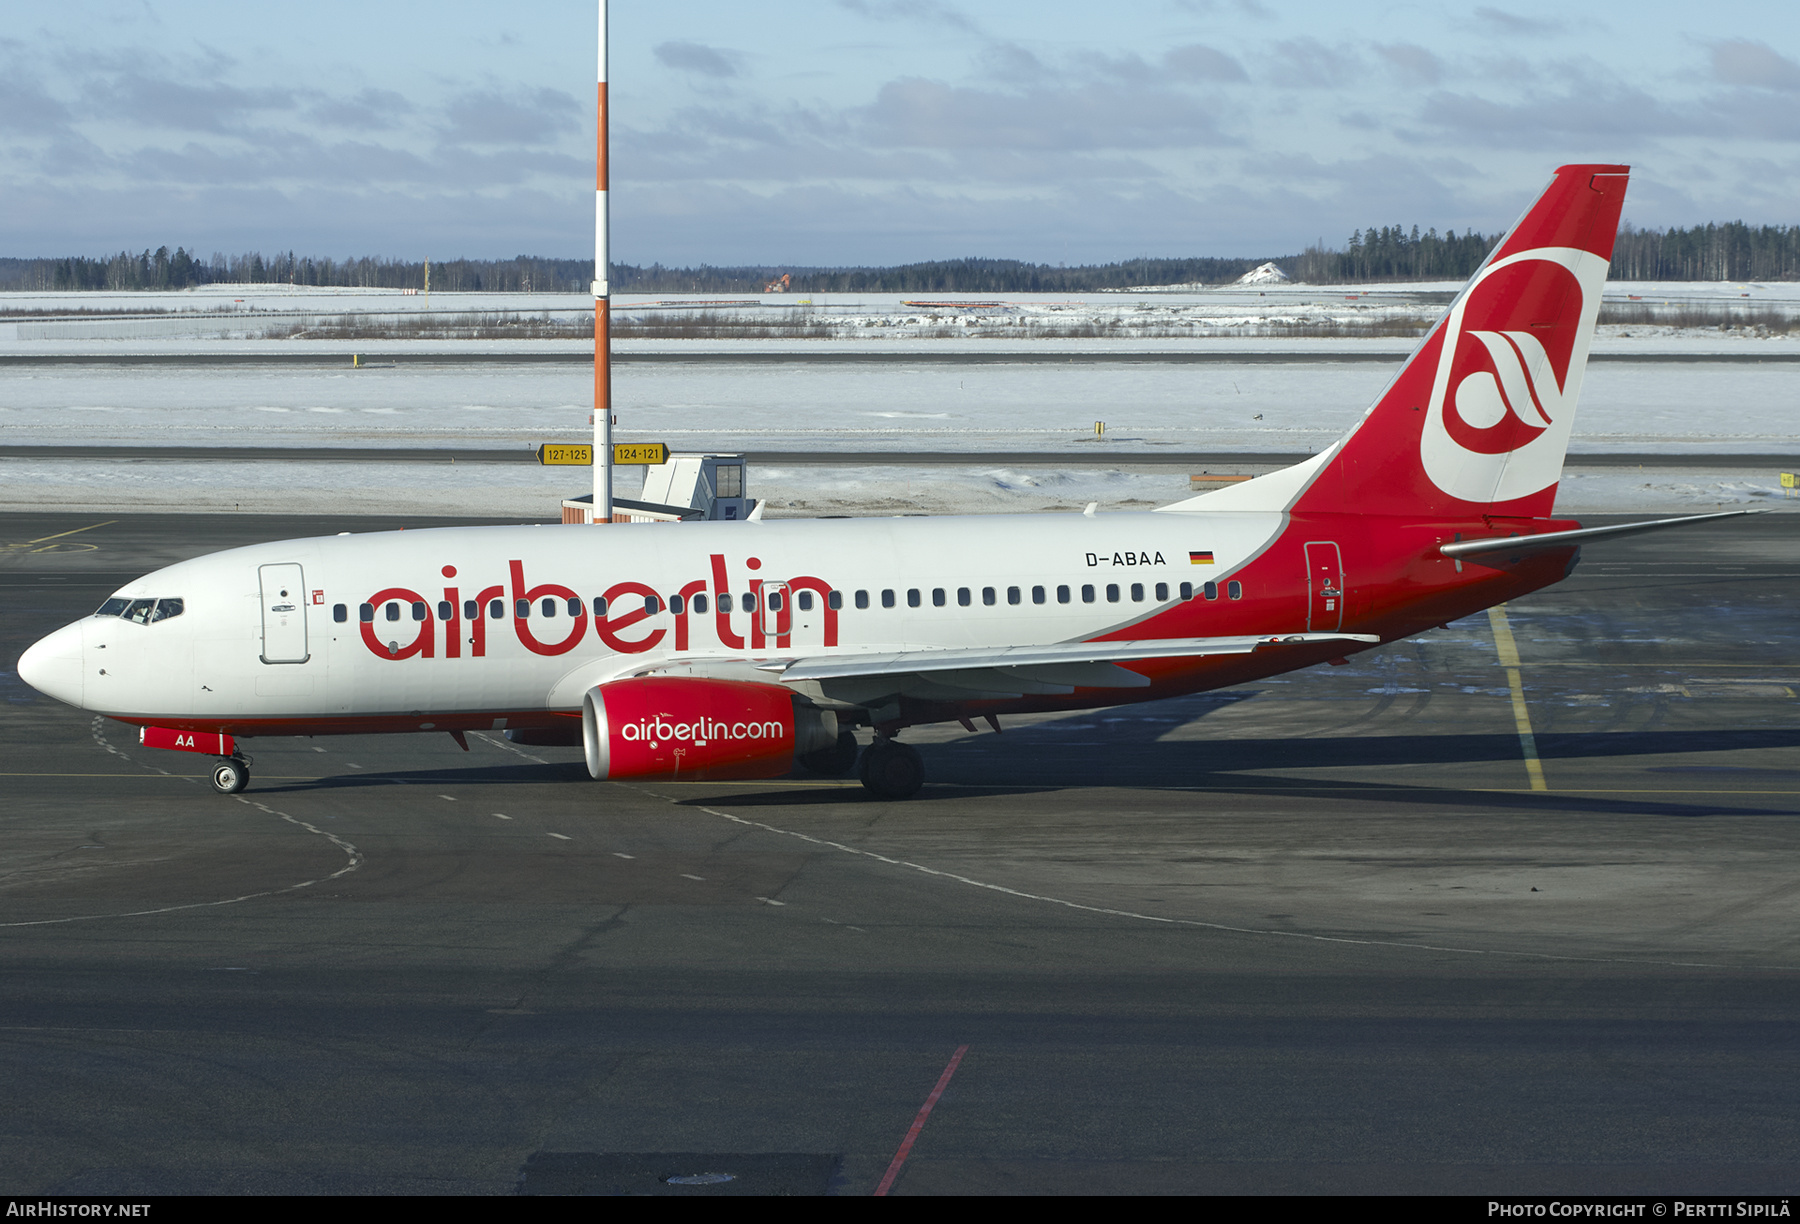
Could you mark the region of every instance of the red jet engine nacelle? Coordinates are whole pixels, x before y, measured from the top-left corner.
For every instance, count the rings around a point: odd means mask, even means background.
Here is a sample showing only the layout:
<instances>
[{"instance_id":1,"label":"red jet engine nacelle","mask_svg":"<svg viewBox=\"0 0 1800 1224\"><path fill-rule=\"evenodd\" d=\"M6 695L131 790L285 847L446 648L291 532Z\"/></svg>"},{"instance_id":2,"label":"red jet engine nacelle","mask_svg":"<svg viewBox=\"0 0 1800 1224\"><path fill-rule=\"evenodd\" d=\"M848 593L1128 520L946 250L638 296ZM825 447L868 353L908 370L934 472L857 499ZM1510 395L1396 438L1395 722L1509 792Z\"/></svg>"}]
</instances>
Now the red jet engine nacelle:
<instances>
[{"instance_id":1,"label":"red jet engine nacelle","mask_svg":"<svg viewBox=\"0 0 1800 1224\"><path fill-rule=\"evenodd\" d=\"M781 776L792 768L794 757L836 743L836 717L832 712L796 705L794 692L781 686L754 682L684 677L644 677L615 681L592 688L583 698L583 738L589 772L595 779L660 778L687 780L739 780Z\"/></svg>"}]
</instances>

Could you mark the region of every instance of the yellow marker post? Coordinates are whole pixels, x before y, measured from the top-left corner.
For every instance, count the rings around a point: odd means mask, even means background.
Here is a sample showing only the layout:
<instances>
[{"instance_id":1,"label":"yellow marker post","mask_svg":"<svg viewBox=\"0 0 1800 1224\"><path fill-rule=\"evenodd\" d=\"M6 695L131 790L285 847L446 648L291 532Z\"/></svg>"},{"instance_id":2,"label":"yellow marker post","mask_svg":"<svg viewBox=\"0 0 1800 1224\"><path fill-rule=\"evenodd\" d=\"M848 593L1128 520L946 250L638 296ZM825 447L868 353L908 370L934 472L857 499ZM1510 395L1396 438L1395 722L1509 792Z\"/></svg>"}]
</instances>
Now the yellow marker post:
<instances>
[{"instance_id":1,"label":"yellow marker post","mask_svg":"<svg viewBox=\"0 0 1800 1224\"><path fill-rule=\"evenodd\" d=\"M1784 497L1795 497L1797 488L1800 488L1800 475L1792 472L1781 472L1780 477L1780 484L1784 491Z\"/></svg>"},{"instance_id":2,"label":"yellow marker post","mask_svg":"<svg viewBox=\"0 0 1800 1224\"><path fill-rule=\"evenodd\" d=\"M1515 723L1525 761L1531 790L1544 792L1547 788L1522 687L1521 665L1514 637L1502 604L1487 610L1500 662L1507 674Z\"/></svg>"}]
</instances>

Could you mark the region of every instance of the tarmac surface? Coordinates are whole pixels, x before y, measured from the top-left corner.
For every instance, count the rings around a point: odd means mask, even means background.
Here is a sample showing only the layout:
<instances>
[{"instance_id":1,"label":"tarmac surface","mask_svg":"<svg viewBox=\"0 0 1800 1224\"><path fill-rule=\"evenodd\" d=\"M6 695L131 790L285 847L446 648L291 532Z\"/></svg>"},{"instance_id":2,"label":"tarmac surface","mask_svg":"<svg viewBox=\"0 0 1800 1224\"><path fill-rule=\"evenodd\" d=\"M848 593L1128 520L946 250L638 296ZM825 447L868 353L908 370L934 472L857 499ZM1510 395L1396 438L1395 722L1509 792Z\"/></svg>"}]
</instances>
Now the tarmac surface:
<instances>
[{"instance_id":1,"label":"tarmac surface","mask_svg":"<svg viewBox=\"0 0 1800 1224\"><path fill-rule=\"evenodd\" d=\"M1350 661L1233 690L1141 706L1009 722L1003 735L917 729L931 780L916 800L884 804L833 778L709 784L594 784L573 751L433 736L255 740L251 790L220 798L203 781L209 758L139 748L132 729L60 706L0 671L0 1044L10 1105L0 1122L0 1183L10 1193L872 1193L954 1058L953 1073L891 1185L894 1194L1111 1192L1790 1193L1800 1148L1800 515L1776 514L1592 546L1571 580L1505 607L1544 789L1535 789L1491 618L1481 615ZM147 568L243 542L376 527L366 518L0 515L0 665ZM671 1174L733 1173L730 1183L669 1184Z\"/></svg>"}]
</instances>

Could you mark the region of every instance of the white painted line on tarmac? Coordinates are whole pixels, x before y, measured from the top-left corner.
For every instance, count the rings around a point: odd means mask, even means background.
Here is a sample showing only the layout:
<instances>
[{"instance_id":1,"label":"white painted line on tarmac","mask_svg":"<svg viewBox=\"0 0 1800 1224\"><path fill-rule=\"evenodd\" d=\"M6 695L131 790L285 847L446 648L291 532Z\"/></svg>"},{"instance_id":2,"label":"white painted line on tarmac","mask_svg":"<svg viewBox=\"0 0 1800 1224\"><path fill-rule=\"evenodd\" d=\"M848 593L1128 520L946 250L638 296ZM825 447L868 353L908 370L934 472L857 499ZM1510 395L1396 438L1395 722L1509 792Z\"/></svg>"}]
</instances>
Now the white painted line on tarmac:
<instances>
[{"instance_id":1,"label":"white painted line on tarmac","mask_svg":"<svg viewBox=\"0 0 1800 1224\"><path fill-rule=\"evenodd\" d=\"M570 836L557 833L551 832L546 835L559 840L573 840Z\"/></svg>"},{"instance_id":2,"label":"white painted line on tarmac","mask_svg":"<svg viewBox=\"0 0 1800 1224\"><path fill-rule=\"evenodd\" d=\"M24 927L62 924L80 921L148 916L194 909L217 907L293 891L337 879L359 868L365 859L359 849L347 841L310 823L237 793L228 797L240 803L280 819L327 840L344 852L348 860L345 866L329 875L282 887L229 898L136 911L72 916L62 918L0 923L0 928ZM167 776L174 776L154 765L139 761L111 745L105 737L105 719L97 716L91 724L91 733L96 743L108 753L120 759Z\"/></svg>"},{"instance_id":3,"label":"white painted line on tarmac","mask_svg":"<svg viewBox=\"0 0 1800 1224\"><path fill-rule=\"evenodd\" d=\"M1381 947L1461 955L1490 956L1573 963L1655 965L1682 967L1725 968L1720 963L1623 957L1584 956L1342 936L1333 936L1297 931L1245 927L1196 919L1151 915L1128 910L1085 904L1017 889L904 860L695 804L690 808L748 828L757 829L995 893L1079 911L1146 922L1239 934L1352 946ZM635 787L630 787L675 805L679 800Z\"/></svg>"}]
</instances>

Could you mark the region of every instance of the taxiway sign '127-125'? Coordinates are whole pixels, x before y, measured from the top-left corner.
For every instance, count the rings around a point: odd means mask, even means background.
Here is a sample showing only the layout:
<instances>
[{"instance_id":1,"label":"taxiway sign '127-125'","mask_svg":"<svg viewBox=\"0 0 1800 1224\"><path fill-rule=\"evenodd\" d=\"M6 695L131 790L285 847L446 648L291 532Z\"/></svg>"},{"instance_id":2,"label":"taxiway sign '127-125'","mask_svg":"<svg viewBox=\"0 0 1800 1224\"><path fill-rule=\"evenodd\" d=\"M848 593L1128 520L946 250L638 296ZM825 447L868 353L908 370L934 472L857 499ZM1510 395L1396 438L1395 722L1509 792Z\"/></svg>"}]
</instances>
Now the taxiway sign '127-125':
<instances>
[{"instance_id":1,"label":"taxiway sign '127-125'","mask_svg":"<svg viewBox=\"0 0 1800 1224\"><path fill-rule=\"evenodd\" d=\"M1150 512L620 526L485 527L342 535L239 548L176 564L126 585L89 617L49 634L20 658L19 676L54 698L140 727L143 744L218 755L213 784L228 793L248 782L242 738L347 733L500 730L519 742L582 744L594 778L724 779L778 776L799 764L830 774L855 767L876 795L905 797L924 781L920 755L895 737L910 725L1146 701L1249 681L1370 649L1559 581L1587 539L1695 519L1586 530L1551 516L1628 179L1625 166L1565 166L1477 272L1374 405L1342 440L1300 465ZM858 752L857 726L873 728L873 742Z\"/></svg>"}]
</instances>

